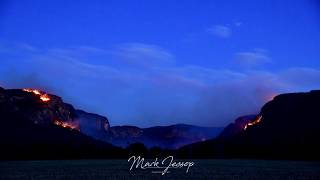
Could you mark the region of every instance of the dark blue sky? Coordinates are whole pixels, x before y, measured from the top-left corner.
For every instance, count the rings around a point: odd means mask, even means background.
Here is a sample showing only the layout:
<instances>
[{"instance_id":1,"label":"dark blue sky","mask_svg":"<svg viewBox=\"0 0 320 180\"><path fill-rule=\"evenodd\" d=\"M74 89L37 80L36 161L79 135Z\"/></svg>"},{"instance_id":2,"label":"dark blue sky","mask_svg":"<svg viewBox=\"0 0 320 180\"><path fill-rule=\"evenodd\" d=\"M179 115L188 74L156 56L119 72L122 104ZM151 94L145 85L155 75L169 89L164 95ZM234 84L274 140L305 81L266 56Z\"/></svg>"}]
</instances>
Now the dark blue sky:
<instances>
[{"instance_id":1,"label":"dark blue sky","mask_svg":"<svg viewBox=\"0 0 320 180\"><path fill-rule=\"evenodd\" d=\"M258 112L260 107L275 94L285 92L304 91L320 88L320 6L315 0L265 1L175 1L171 0L151 1L67 1L35 1L0 1L0 85L9 88L33 87L40 88L63 97L65 101L73 104L78 108L108 116L112 125L131 124L146 126L180 123L196 124L206 126L220 126L228 123L238 116Z\"/></svg>"}]
</instances>

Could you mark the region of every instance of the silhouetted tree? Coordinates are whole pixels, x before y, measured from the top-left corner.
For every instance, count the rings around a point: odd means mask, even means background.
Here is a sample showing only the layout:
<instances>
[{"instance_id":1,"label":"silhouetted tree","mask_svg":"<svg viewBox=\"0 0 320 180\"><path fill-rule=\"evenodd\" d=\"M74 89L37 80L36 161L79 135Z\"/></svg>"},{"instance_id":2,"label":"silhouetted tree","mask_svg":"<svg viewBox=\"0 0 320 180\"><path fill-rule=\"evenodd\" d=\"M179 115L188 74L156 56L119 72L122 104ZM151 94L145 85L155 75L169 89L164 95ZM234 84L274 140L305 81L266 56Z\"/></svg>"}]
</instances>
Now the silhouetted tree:
<instances>
[{"instance_id":1,"label":"silhouetted tree","mask_svg":"<svg viewBox=\"0 0 320 180\"><path fill-rule=\"evenodd\" d=\"M148 152L148 150L144 144L140 143L132 143L134 144L130 144L127 148L128 153L129 157L134 155L137 156L147 156Z\"/></svg>"}]
</instances>

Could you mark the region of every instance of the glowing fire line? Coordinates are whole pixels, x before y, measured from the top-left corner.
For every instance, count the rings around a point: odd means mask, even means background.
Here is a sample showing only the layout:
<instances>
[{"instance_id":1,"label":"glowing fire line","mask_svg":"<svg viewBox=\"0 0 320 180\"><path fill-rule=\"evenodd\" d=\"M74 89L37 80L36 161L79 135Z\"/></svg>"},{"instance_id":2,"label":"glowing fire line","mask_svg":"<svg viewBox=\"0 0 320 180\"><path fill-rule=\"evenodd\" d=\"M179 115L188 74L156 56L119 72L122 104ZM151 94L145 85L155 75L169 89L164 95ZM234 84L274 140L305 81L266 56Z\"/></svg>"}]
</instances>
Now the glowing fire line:
<instances>
[{"instance_id":1,"label":"glowing fire line","mask_svg":"<svg viewBox=\"0 0 320 180\"><path fill-rule=\"evenodd\" d=\"M54 123L54 124L60 126L64 128L68 128L73 130L77 130L80 131L78 127L77 126L73 124L68 122L64 122L59 120L55 120Z\"/></svg>"},{"instance_id":2,"label":"glowing fire line","mask_svg":"<svg viewBox=\"0 0 320 180\"><path fill-rule=\"evenodd\" d=\"M253 121L248 123L244 126L244 130L245 130L250 126L256 125L257 124L261 122L262 118L261 114L258 118Z\"/></svg>"},{"instance_id":3,"label":"glowing fire line","mask_svg":"<svg viewBox=\"0 0 320 180\"><path fill-rule=\"evenodd\" d=\"M39 90L31 89L23 89L23 91L33 93L36 95L40 96L40 98L43 102L47 102L51 100L49 96L47 94L43 93L42 94Z\"/></svg>"}]
</instances>

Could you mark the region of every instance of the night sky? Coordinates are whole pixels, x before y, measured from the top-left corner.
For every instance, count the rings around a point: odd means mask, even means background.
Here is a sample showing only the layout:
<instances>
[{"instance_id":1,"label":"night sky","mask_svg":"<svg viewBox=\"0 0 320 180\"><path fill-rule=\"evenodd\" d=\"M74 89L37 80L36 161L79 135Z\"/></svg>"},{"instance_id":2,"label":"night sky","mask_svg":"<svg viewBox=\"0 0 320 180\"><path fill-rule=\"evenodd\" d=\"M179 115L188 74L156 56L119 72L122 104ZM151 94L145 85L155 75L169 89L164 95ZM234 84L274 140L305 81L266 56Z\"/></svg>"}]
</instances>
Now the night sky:
<instances>
[{"instance_id":1,"label":"night sky","mask_svg":"<svg viewBox=\"0 0 320 180\"><path fill-rule=\"evenodd\" d=\"M313 0L298 0L238 1L188 0L184 1L166 0L153 1L147 0L68 1L57 0L53 1L33 0L28 1L0 0L0 86L7 88L38 88L63 97L64 101L72 104L77 108L107 116L112 125L132 124L144 127L180 123L208 126L223 126L233 121L236 117L259 112L262 105L278 93L302 91L308 91L312 89L320 89L320 4Z\"/></svg>"}]
</instances>

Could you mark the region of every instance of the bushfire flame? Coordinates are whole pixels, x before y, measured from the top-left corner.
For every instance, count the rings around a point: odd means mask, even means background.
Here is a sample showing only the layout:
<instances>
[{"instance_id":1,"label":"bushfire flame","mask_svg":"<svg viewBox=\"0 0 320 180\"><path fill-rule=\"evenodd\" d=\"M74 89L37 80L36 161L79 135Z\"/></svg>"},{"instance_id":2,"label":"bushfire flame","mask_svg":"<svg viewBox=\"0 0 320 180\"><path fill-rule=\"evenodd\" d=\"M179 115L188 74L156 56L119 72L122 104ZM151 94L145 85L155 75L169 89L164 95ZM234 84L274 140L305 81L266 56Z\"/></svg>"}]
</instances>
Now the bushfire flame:
<instances>
[{"instance_id":1,"label":"bushfire flame","mask_svg":"<svg viewBox=\"0 0 320 180\"><path fill-rule=\"evenodd\" d=\"M40 92L39 90L33 89L23 89L23 91L33 93L36 95L38 95L43 102L47 102L51 100L48 94Z\"/></svg>"},{"instance_id":2,"label":"bushfire flame","mask_svg":"<svg viewBox=\"0 0 320 180\"><path fill-rule=\"evenodd\" d=\"M55 119L54 124L60 126L64 128L73 129L71 130L76 130L80 131L78 126L72 123L68 122L64 122L60 120L56 120Z\"/></svg>"},{"instance_id":3,"label":"bushfire flame","mask_svg":"<svg viewBox=\"0 0 320 180\"><path fill-rule=\"evenodd\" d=\"M255 119L255 120L248 123L244 126L244 130L245 130L250 126L252 126L257 124L261 122L262 118L261 114L260 116L259 114L258 118Z\"/></svg>"}]
</instances>

